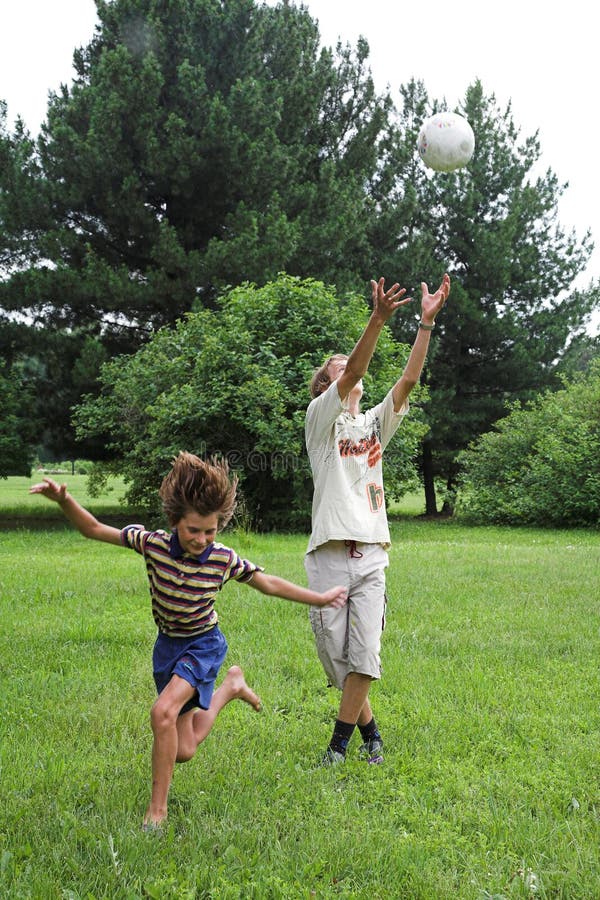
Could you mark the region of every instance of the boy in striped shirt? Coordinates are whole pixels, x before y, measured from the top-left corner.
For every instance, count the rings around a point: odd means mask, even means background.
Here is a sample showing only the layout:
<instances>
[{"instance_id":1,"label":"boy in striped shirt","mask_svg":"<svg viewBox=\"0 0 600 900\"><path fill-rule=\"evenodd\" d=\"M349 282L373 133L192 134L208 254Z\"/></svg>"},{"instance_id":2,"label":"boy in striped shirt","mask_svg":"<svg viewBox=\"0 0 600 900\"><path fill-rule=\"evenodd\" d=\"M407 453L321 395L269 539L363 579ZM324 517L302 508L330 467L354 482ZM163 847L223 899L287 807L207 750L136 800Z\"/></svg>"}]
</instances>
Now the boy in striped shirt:
<instances>
[{"instance_id":1,"label":"boy in striped shirt","mask_svg":"<svg viewBox=\"0 0 600 900\"><path fill-rule=\"evenodd\" d=\"M220 628L214 602L217 592L231 579L245 583L265 594L316 606L342 607L346 601L346 589L338 585L320 594L268 573L215 540L218 531L226 526L235 510L237 478L230 478L226 462L206 462L189 453L181 451L162 483L159 494L172 531L148 531L138 524L118 529L100 522L68 493L66 487L48 478L30 488L30 493L39 493L58 503L66 517L86 537L131 548L145 558L154 618L159 630L153 653L154 678L159 696L151 709L151 723L154 737L152 755L152 794L142 825L144 830L156 830L166 818L168 796L175 762L189 761L212 728L219 712L230 700L241 699L258 711L261 701L247 684L239 666L230 667L217 690L213 688L228 647Z\"/></svg>"}]
</instances>

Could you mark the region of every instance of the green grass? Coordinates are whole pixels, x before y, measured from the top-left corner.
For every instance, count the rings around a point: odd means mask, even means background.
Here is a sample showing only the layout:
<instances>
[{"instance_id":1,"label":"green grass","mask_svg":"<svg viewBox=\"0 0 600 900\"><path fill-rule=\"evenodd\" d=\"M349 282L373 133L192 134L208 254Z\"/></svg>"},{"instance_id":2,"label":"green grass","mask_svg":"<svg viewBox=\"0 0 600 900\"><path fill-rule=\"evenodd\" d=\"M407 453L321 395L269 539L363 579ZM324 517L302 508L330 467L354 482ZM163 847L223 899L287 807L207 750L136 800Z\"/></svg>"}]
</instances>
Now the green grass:
<instances>
[{"instance_id":1,"label":"green grass","mask_svg":"<svg viewBox=\"0 0 600 900\"><path fill-rule=\"evenodd\" d=\"M42 519L63 521L62 515L56 505L46 501L38 495L29 494L29 487L43 480L44 473L34 472L31 477L12 477L0 480L0 528L3 520L9 523L16 517L20 523L28 519L37 520ZM59 483L66 482L70 491L76 496L79 501L99 515L105 513L110 515L118 513L122 509L121 505L126 489L125 482L119 478L111 478L107 488L98 498L90 497L88 490L88 477L84 475L52 474L48 476Z\"/></svg>"},{"instance_id":2,"label":"green grass","mask_svg":"<svg viewBox=\"0 0 600 900\"><path fill-rule=\"evenodd\" d=\"M390 517L401 516L416 516L424 514L425 510L425 501L423 491L406 494L401 501L391 503L389 507L389 513Z\"/></svg>"},{"instance_id":3,"label":"green grass","mask_svg":"<svg viewBox=\"0 0 600 900\"><path fill-rule=\"evenodd\" d=\"M373 687L372 701L386 741L386 764L370 768L356 758L357 735L344 768L324 771L314 766L329 737L339 695L325 687L304 607L265 597L241 585L227 585L218 602L221 623L230 645L227 664L240 663L265 704L259 716L243 704L230 703L192 762L175 770L167 832L159 839L140 833L139 826L148 797L151 741L148 714L154 696L150 663L154 634L142 560L133 553L85 540L70 530L20 529L0 532L0 896L10 898L365 898L594 898L600 896L600 673L600 535L596 532L482 528L404 517L393 523L388 618L383 644L384 679ZM240 552L276 573L305 584L302 562L307 536L235 534L225 537Z\"/></svg>"}]
</instances>

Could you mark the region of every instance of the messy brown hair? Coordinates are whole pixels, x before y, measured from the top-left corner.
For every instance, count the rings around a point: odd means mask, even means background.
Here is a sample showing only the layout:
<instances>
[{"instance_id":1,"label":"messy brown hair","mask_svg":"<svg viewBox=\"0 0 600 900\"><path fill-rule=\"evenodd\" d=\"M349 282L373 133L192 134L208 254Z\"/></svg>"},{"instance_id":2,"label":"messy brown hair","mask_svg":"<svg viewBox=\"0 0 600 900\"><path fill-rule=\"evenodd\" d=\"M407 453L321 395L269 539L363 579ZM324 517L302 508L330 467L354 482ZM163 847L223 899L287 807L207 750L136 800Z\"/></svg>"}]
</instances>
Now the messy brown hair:
<instances>
[{"instance_id":1,"label":"messy brown hair","mask_svg":"<svg viewBox=\"0 0 600 900\"><path fill-rule=\"evenodd\" d=\"M163 480L159 492L164 512L171 526L175 526L187 513L194 512L201 516L207 516L217 512L219 528L224 528L232 518L235 509L238 478L230 475L228 463L224 460L213 458L208 461L204 461L195 455L182 450L174 460L170 471Z\"/></svg>"},{"instance_id":2,"label":"messy brown hair","mask_svg":"<svg viewBox=\"0 0 600 900\"><path fill-rule=\"evenodd\" d=\"M329 365L335 361L349 359L345 354L336 354L329 357L323 365L315 371L312 377L309 388L311 398L316 398L328 388L332 382L329 372Z\"/></svg>"}]
</instances>

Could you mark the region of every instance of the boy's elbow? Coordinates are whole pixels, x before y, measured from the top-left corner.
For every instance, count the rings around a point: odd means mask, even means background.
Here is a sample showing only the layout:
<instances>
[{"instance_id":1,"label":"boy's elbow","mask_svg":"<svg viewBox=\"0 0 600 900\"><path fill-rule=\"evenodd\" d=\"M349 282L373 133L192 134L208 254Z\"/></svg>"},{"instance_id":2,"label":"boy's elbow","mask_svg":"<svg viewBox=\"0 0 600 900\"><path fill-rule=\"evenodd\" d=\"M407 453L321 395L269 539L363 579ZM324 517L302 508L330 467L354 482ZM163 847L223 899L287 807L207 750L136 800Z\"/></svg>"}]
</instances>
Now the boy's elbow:
<instances>
[{"instance_id":1,"label":"boy's elbow","mask_svg":"<svg viewBox=\"0 0 600 900\"><path fill-rule=\"evenodd\" d=\"M350 358L345 367L344 375L346 379L351 379L355 385L357 383L366 375L367 367L356 366Z\"/></svg>"},{"instance_id":2,"label":"boy's elbow","mask_svg":"<svg viewBox=\"0 0 600 900\"><path fill-rule=\"evenodd\" d=\"M404 395L408 395L413 389L417 385L419 378L409 373L407 374L405 373L400 380L399 385L398 384L400 390Z\"/></svg>"},{"instance_id":3,"label":"boy's elbow","mask_svg":"<svg viewBox=\"0 0 600 900\"><path fill-rule=\"evenodd\" d=\"M265 595L273 595L273 589L272 580L270 576L264 574L263 572L257 571L253 575L248 584Z\"/></svg>"},{"instance_id":4,"label":"boy's elbow","mask_svg":"<svg viewBox=\"0 0 600 900\"><path fill-rule=\"evenodd\" d=\"M262 593L268 596L277 596L277 585L268 577L261 585L260 589Z\"/></svg>"}]
</instances>

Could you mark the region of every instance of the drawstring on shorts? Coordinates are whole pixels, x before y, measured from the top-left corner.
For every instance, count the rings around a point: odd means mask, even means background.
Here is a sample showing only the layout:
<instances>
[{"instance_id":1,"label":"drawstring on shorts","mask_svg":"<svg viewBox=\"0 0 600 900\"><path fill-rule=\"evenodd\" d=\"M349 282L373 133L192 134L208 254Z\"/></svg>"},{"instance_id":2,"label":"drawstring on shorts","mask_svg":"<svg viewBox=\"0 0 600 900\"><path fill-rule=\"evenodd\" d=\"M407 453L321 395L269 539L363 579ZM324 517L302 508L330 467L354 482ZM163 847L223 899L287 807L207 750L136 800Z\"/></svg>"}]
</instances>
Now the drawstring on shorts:
<instances>
[{"instance_id":1,"label":"drawstring on shorts","mask_svg":"<svg viewBox=\"0 0 600 900\"><path fill-rule=\"evenodd\" d=\"M357 550L357 546L356 541L352 540L350 541L344 541L344 545L350 549L348 554L350 558L363 558L363 553Z\"/></svg>"}]
</instances>

